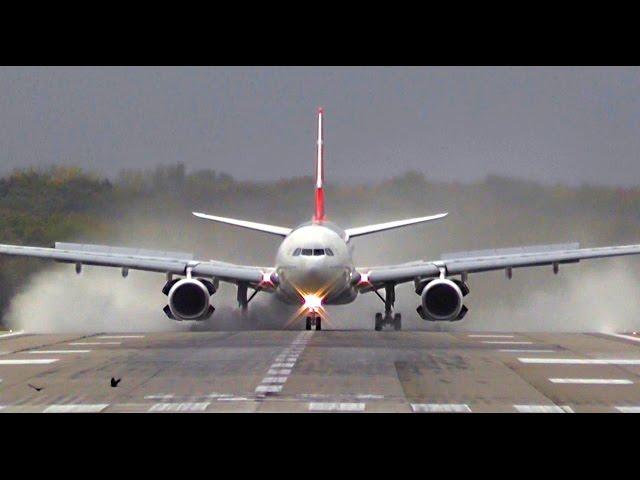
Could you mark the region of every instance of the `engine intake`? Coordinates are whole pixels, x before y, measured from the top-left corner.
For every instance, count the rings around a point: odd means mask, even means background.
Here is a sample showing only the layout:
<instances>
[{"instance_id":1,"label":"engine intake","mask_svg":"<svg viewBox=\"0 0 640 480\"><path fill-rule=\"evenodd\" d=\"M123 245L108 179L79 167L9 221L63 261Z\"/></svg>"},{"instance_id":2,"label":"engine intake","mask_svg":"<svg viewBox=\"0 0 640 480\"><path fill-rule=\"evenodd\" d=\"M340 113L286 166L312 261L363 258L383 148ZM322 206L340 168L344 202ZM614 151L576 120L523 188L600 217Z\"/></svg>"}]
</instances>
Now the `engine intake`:
<instances>
[{"instance_id":1,"label":"engine intake","mask_svg":"<svg viewBox=\"0 0 640 480\"><path fill-rule=\"evenodd\" d=\"M202 279L185 278L168 282L162 290L168 297L168 304L164 309L165 313L171 318L177 320L205 320L210 317L215 309L210 302L210 296L214 294L216 289L212 282Z\"/></svg>"},{"instance_id":2,"label":"engine intake","mask_svg":"<svg viewBox=\"0 0 640 480\"><path fill-rule=\"evenodd\" d=\"M430 280L423 288L421 295L421 305L417 308L418 313L423 319L433 321L454 321L462 319L468 310L463 304L463 297L468 293L468 289L464 283L442 278Z\"/></svg>"}]
</instances>

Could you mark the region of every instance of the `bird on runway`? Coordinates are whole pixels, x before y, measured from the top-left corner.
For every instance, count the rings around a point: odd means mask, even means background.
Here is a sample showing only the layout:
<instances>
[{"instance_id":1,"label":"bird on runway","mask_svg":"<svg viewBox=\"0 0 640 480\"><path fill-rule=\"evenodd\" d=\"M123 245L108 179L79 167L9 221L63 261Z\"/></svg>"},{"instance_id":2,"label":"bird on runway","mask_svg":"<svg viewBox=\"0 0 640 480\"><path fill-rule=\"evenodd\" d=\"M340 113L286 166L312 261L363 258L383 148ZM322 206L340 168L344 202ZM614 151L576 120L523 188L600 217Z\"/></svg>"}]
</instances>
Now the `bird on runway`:
<instances>
[{"instance_id":1,"label":"bird on runway","mask_svg":"<svg viewBox=\"0 0 640 480\"><path fill-rule=\"evenodd\" d=\"M29 387L39 392L40 391L44 388L42 387L37 387L31 384L28 384Z\"/></svg>"},{"instance_id":2,"label":"bird on runway","mask_svg":"<svg viewBox=\"0 0 640 480\"><path fill-rule=\"evenodd\" d=\"M113 388L117 387L121 380L121 378L116 379L113 377L112 376L110 383L111 387Z\"/></svg>"}]
</instances>

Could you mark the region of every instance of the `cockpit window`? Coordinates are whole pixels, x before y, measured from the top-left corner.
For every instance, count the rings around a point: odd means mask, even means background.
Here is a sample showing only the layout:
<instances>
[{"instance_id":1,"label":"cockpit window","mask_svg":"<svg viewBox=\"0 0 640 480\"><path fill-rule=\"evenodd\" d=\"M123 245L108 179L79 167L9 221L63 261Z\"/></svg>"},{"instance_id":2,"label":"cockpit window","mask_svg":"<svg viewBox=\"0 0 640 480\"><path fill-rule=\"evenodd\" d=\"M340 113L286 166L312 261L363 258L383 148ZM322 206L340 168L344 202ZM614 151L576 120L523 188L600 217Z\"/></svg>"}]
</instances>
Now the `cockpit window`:
<instances>
[{"instance_id":1,"label":"cockpit window","mask_svg":"<svg viewBox=\"0 0 640 480\"><path fill-rule=\"evenodd\" d=\"M311 249L302 249L301 253L302 253L303 256L312 256L313 252L313 250Z\"/></svg>"},{"instance_id":2,"label":"cockpit window","mask_svg":"<svg viewBox=\"0 0 640 480\"><path fill-rule=\"evenodd\" d=\"M316 256L320 256L324 255L324 249L314 249L313 255Z\"/></svg>"},{"instance_id":3,"label":"cockpit window","mask_svg":"<svg viewBox=\"0 0 640 480\"><path fill-rule=\"evenodd\" d=\"M326 247L325 251L328 256L334 256L334 255L331 249L327 248Z\"/></svg>"},{"instance_id":4,"label":"cockpit window","mask_svg":"<svg viewBox=\"0 0 640 480\"><path fill-rule=\"evenodd\" d=\"M292 256L299 256L301 252L301 248L297 248L293 251Z\"/></svg>"}]
</instances>

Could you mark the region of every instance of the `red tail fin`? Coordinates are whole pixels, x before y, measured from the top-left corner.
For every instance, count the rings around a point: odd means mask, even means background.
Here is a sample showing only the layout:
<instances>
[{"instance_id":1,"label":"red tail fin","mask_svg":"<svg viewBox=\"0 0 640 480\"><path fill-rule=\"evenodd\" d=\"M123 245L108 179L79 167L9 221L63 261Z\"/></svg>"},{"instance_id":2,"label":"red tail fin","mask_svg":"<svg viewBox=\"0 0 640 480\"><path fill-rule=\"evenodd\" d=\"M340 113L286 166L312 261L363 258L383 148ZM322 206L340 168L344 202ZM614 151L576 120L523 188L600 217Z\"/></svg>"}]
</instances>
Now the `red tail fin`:
<instances>
[{"instance_id":1,"label":"red tail fin","mask_svg":"<svg viewBox=\"0 0 640 480\"><path fill-rule=\"evenodd\" d=\"M318 134L317 149L316 172L316 185L314 221L325 221L325 210L323 184L324 176L323 153L323 108L318 108Z\"/></svg>"}]
</instances>

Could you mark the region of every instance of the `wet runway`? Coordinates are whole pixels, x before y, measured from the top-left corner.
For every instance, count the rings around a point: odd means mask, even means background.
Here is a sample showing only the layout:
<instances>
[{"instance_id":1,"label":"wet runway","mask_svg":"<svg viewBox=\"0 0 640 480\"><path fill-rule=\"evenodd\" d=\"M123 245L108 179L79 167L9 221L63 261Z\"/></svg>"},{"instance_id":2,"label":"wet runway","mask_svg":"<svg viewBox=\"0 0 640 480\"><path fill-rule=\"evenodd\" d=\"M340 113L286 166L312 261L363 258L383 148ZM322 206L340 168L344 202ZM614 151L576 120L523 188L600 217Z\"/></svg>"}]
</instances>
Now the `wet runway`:
<instances>
[{"instance_id":1,"label":"wet runway","mask_svg":"<svg viewBox=\"0 0 640 480\"><path fill-rule=\"evenodd\" d=\"M451 412L640 412L640 337L631 333L605 334L412 332L334 331L241 331L231 332L145 333L78 335L69 334L43 335L23 333L0 337L0 412L404 412L408 413ZM122 378L116 388L110 386L110 377Z\"/></svg>"}]
</instances>

